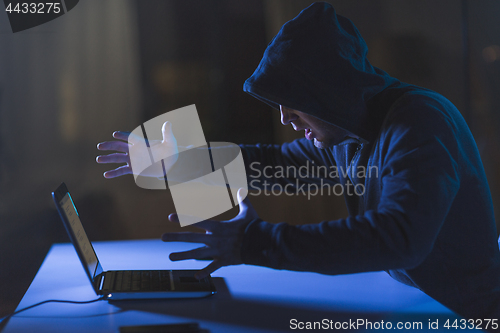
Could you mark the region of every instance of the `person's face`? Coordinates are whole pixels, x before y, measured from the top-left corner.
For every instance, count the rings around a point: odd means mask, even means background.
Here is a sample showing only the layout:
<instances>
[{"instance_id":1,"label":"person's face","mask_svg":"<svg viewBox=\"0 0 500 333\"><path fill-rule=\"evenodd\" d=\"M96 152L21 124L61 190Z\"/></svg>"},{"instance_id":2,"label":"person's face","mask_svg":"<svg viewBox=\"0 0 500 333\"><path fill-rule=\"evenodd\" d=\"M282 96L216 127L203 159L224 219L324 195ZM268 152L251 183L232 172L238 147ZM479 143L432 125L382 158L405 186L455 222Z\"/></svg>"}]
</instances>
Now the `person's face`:
<instances>
[{"instance_id":1,"label":"person's face","mask_svg":"<svg viewBox=\"0 0 500 333\"><path fill-rule=\"evenodd\" d=\"M281 119L282 124L285 125L291 124L295 131L305 130L305 137L309 140L314 140L314 144L317 148L324 149L340 143L345 140L346 137L358 138L355 135L345 130L321 120L315 117L302 112L285 107L280 105Z\"/></svg>"}]
</instances>

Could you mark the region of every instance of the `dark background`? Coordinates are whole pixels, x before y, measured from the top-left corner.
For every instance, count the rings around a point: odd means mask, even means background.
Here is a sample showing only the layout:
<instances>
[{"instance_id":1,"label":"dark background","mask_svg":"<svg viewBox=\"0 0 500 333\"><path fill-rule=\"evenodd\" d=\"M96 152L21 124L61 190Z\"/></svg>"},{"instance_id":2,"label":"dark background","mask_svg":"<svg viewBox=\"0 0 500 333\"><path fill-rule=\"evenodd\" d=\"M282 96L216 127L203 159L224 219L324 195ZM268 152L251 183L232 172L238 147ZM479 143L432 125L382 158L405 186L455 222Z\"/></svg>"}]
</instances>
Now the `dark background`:
<instances>
[{"instance_id":1,"label":"dark background","mask_svg":"<svg viewBox=\"0 0 500 333\"><path fill-rule=\"evenodd\" d=\"M44 25L15 34L11 32L5 12L0 17L0 316L14 309L29 285L52 243L68 241L49 194L62 182L66 182L73 195L91 240L155 238L167 231L180 230L166 221L166 216L174 210L169 192L138 189L131 176L106 181L101 174L109 168L95 163L96 143L110 139L114 130L132 130L143 122L165 112L196 103L207 141L226 141L238 143L281 143L302 135L280 125L278 113L243 92L242 85L257 66L267 44L285 22L294 17L313 1L293 0L82 0L71 12ZM436 90L455 103L469 123L479 148L490 185L497 216L500 211L499 145L500 137L500 2L496 0L337 0L331 2L340 14L347 16L356 24L370 47L369 57L372 63L402 80ZM286 221L293 224L316 223L324 219L334 219L346 216L342 198L333 197L267 197L263 195L250 198L262 218L272 222ZM229 218L237 214L233 209L219 218Z\"/></svg>"}]
</instances>

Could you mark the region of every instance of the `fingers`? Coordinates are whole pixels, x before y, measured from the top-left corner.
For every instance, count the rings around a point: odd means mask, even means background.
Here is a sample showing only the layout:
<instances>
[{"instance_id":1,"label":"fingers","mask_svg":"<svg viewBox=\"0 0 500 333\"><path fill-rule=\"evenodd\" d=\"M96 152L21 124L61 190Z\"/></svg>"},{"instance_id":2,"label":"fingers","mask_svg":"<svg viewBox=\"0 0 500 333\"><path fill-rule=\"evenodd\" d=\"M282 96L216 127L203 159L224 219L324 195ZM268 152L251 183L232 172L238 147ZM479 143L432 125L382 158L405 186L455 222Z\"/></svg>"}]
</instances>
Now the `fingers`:
<instances>
[{"instance_id":1,"label":"fingers","mask_svg":"<svg viewBox=\"0 0 500 333\"><path fill-rule=\"evenodd\" d=\"M128 141L128 140L130 133L131 132L118 131L116 131L113 133L113 137L119 140Z\"/></svg>"},{"instance_id":2,"label":"fingers","mask_svg":"<svg viewBox=\"0 0 500 333\"><path fill-rule=\"evenodd\" d=\"M201 247L199 248L187 251L174 253L171 253L169 257L172 261L182 260L193 259L201 259L215 256L217 251L211 248L207 247Z\"/></svg>"},{"instance_id":3,"label":"fingers","mask_svg":"<svg viewBox=\"0 0 500 333\"><path fill-rule=\"evenodd\" d=\"M210 220L206 220L204 221L198 222L192 225L194 226L205 230L210 232L214 232L221 224L221 222L217 221Z\"/></svg>"},{"instance_id":4,"label":"fingers","mask_svg":"<svg viewBox=\"0 0 500 333\"><path fill-rule=\"evenodd\" d=\"M171 222L180 223L179 219L177 214L173 213L175 214L170 214L168 217L168 218Z\"/></svg>"},{"instance_id":5,"label":"fingers","mask_svg":"<svg viewBox=\"0 0 500 333\"><path fill-rule=\"evenodd\" d=\"M108 150L119 151L123 153L115 153L107 155L98 156L96 159L96 163L128 163L125 165L117 168L113 170L107 171L102 175L106 178L114 178L128 174L132 174L132 170L129 165L130 161L128 154L129 149L129 145L127 142L119 141L108 141L97 144L97 149L102 150ZM113 136L118 139L122 139L125 135L126 132L114 132Z\"/></svg>"},{"instance_id":6,"label":"fingers","mask_svg":"<svg viewBox=\"0 0 500 333\"><path fill-rule=\"evenodd\" d=\"M143 137L141 136L139 136L131 132L117 131L116 130L113 134L113 137L119 140L127 141L132 144L138 143L139 142L143 142L145 141Z\"/></svg>"},{"instance_id":7,"label":"fingers","mask_svg":"<svg viewBox=\"0 0 500 333\"><path fill-rule=\"evenodd\" d=\"M176 142L176 140L173 134L172 129L172 123L168 121L167 121L163 124L162 129L163 142Z\"/></svg>"},{"instance_id":8,"label":"fingers","mask_svg":"<svg viewBox=\"0 0 500 333\"><path fill-rule=\"evenodd\" d=\"M115 153L107 155L97 156L96 161L98 163L129 163L130 161L128 154L124 153Z\"/></svg>"},{"instance_id":9,"label":"fingers","mask_svg":"<svg viewBox=\"0 0 500 333\"><path fill-rule=\"evenodd\" d=\"M214 231L221 223L222 222L210 220L206 220L204 221L198 222L194 224L191 224L194 226L210 232ZM176 223L180 223L179 217L177 214L173 213L168 216L169 221Z\"/></svg>"},{"instance_id":10,"label":"fingers","mask_svg":"<svg viewBox=\"0 0 500 333\"><path fill-rule=\"evenodd\" d=\"M107 171L102 175L106 178L114 178L128 174L130 174L132 173L132 169L130 166L126 165L115 169L113 170Z\"/></svg>"},{"instance_id":11,"label":"fingers","mask_svg":"<svg viewBox=\"0 0 500 333\"><path fill-rule=\"evenodd\" d=\"M238 203L240 203L244 201L247 197L248 191L244 188L240 188L237 193L237 197ZM249 200L247 199L246 203L247 205L249 204Z\"/></svg>"},{"instance_id":12,"label":"fingers","mask_svg":"<svg viewBox=\"0 0 500 333\"><path fill-rule=\"evenodd\" d=\"M209 245L210 245L211 235L209 234L198 233L188 232L180 232L178 233L167 233L162 235L162 240L165 242L175 241L182 242L199 243L203 243Z\"/></svg>"},{"instance_id":13,"label":"fingers","mask_svg":"<svg viewBox=\"0 0 500 333\"><path fill-rule=\"evenodd\" d=\"M218 269L222 267L222 266L218 260L217 259L204 268L196 273L195 274L195 279L196 277L199 281L200 280L208 276L212 273Z\"/></svg>"},{"instance_id":14,"label":"fingers","mask_svg":"<svg viewBox=\"0 0 500 333\"><path fill-rule=\"evenodd\" d=\"M195 259L202 259L208 257L214 257L217 255L217 251L211 248L207 247L202 247L188 251L173 253L170 254L169 258L173 261ZM194 274L196 279L200 280L208 276L215 271L223 266L217 258L207 266L201 270Z\"/></svg>"},{"instance_id":15,"label":"fingers","mask_svg":"<svg viewBox=\"0 0 500 333\"><path fill-rule=\"evenodd\" d=\"M103 142L98 144L97 147L98 150L109 150L118 151L126 153L129 151L129 145L127 142L119 141L106 141L108 142Z\"/></svg>"},{"instance_id":16,"label":"fingers","mask_svg":"<svg viewBox=\"0 0 500 333\"><path fill-rule=\"evenodd\" d=\"M257 218L258 216L257 212L256 211L252 205L247 194L249 194L247 190L243 188L240 188L237 193L237 199L239 203L239 215L246 214L248 218Z\"/></svg>"}]
</instances>

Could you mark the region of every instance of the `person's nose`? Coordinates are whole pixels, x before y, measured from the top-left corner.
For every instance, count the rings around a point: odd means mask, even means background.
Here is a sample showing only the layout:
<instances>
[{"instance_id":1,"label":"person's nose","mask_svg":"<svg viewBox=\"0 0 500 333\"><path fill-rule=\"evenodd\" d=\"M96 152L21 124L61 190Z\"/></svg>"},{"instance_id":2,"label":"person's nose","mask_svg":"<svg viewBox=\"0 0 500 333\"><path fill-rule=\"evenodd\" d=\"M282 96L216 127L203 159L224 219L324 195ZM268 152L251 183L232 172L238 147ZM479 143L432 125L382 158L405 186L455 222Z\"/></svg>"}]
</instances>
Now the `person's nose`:
<instances>
[{"instance_id":1,"label":"person's nose","mask_svg":"<svg viewBox=\"0 0 500 333\"><path fill-rule=\"evenodd\" d=\"M280 108L281 116L281 122L283 125L287 125L298 118L298 116L291 112L283 108Z\"/></svg>"}]
</instances>

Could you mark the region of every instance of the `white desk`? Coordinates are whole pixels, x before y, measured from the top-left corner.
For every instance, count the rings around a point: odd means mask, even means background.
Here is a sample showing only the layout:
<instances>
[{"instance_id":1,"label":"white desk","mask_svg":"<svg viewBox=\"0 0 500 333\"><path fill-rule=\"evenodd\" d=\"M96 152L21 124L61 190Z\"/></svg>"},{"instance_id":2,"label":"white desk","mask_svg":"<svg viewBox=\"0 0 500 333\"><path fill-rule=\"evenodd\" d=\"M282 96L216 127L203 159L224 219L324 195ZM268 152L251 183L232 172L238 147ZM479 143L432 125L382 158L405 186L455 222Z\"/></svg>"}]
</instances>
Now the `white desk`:
<instances>
[{"instance_id":1,"label":"white desk","mask_svg":"<svg viewBox=\"0 0 500 333\"><path fill-rule=\"evenodd\" d=\"M453 320L459 318L449 310L420 291L394 281L385 272L338 276L328 276L312 273L304 273L274 270L260 267L242 265L222 268L212 275L218 292L215 296L201 299L139 301L125 301L111 304L105 301L88 304L67 304L49 303L23 312L10 319L3 332L118 332L119 326L136 325L150 325L199 321L200 327L211 332L252 332L307 331L290 329L290 320L294 318L303 322L326 319L341 322L363 319L376 323L383 320L397 326L398 322L422 322L424 329L418 331L446 332L455 331L442 328L442 324L448 319ZM19 309L47 299L77 300L90 300L96 298L74 249L71 244L54 244L31 285L19 305ZM164 243L158 240L139 240L135 241L103 242L93 243L104 270L125 269L195 269L203 267L207 262L194 261L170 262L168 256L170 252L193 248L197 244L173 243ZM428 330L429 319L433 320L439 319L440 330ZM354 331L369 331L363 327Z\"/></svg>"}]
</instances>

